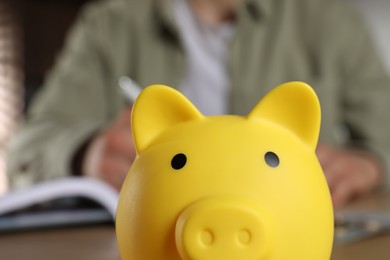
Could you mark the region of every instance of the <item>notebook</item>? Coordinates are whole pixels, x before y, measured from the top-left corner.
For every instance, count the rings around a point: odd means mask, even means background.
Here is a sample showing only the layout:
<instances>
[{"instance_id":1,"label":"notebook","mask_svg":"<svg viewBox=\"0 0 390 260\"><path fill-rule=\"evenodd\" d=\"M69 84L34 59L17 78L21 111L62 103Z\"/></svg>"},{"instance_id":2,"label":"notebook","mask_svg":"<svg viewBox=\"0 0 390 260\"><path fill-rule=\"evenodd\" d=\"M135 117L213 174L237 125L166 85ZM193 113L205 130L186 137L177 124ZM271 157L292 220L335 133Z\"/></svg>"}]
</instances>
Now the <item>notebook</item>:
<instances>
[{"instance_id":1,"label":"notebook","mask_svg":"<svg viewBox=\"0 0 390 260\"><path fill-rule=\"evenodd\" d=\"M119 193L112 187L96 179L77 177L45 182L22 190L10 192L0 197L0 231L13 231L42 228L49 228L69 226L102 223L114 223L115 215Z\"/></svg>"}]
</instances>

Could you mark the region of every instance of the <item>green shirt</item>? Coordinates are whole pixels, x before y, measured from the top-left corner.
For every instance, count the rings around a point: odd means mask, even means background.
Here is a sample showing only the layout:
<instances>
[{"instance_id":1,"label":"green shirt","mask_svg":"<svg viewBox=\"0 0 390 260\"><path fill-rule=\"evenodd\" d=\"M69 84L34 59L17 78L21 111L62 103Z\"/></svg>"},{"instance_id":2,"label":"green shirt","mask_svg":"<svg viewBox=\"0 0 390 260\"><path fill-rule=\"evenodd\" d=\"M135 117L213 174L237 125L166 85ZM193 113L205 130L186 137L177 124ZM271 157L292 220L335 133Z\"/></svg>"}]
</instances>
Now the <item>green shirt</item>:
<instances>
[{"instance_id":1,"label":"green shirt","mask_svg":"<svg viewBox=\"0 0 390 260\"><path fill-rule=\"evenodd\" d=\"M390 162L390 122L387 114L390 110L390 82L374 50L368 34L360 20L350 9L338 0L254 0L244 2L237 11L237 27L230 49L228 64L231 80L230 111L234 114L246 114L270 90L279 84L287 81L298 80L308 82L318 94L322 107L322 123L320 140L333 145L362 147L378 154L387 166ZM9 170L11 185L20 187L35 182L71 175L71 163L75 153L88 138L115 118L126 104L117 89L118 77L128 75L143 86L160 83L174 87L179 85L183 78L186 64L185 54L179 39L169 0L110 0L87 6L79 18L54 69L49 73L44 87L32 106L25 122L11 144L9 156Z\"/></svg>"}]
</instances>

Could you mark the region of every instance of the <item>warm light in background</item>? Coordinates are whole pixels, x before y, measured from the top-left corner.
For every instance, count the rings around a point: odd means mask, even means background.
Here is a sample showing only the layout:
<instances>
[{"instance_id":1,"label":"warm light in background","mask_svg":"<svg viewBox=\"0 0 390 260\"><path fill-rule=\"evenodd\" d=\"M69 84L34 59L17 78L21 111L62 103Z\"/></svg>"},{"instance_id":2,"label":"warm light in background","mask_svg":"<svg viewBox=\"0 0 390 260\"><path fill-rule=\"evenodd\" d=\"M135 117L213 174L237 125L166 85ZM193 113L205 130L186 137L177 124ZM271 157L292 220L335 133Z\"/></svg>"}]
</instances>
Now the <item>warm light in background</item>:
<instances>
[{"instance_id":1,"label":"warm light in background","mask_svg":"<svg viewBox=\"0 0 390 260\"><path fill-rule=\"evenodd\" d=\"M8 182L6 175L6 169L5 156L7 143L15 130L20 118L22 106L22 84L21 61L21 43L20 31L18 28L12 9L5 3L0 3L0 194L4 193L7 189Z\"/></svg>"}]
</instances>

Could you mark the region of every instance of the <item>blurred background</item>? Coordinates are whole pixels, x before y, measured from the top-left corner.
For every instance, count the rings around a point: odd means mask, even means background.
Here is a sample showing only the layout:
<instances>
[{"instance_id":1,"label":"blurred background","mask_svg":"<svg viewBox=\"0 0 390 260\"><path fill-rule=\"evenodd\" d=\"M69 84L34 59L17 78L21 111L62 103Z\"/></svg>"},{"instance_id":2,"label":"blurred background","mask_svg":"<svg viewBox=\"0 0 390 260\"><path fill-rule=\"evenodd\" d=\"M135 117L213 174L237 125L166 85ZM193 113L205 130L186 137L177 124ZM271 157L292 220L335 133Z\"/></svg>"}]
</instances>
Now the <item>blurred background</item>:
<instances>
[{"instance_id":1,"label":"blurred background","mask_svg":"<svg viewBox=\"0 0 390 260\"><path fill-rule=\"evenodd\" d=\"M22 109L24 106L23 96L24 91L23 84L23 43L22 28L15 7L6 1L1 1L0 4L0 194L6 190L7 182L5 175L6 168L5 161L5 148L9 139L10 139L22 114Z\"/></svg>"},{"instance_id":2,"label":"blurred background","mask_svg":"<svg viewBox=\"0 0 390 260\"><path fill-rule=\"evenodd\" d=\"M56 55L61 49L68 30L74 21L81 7L88 2L99 1L96 0L0 0L0 1L6 3L2 6L8 6L7 10L2 11L1 15L1 19L8 20L6 23L2 22L2 27L7 26L12 30L17 29L17 39L12 40L16 46L15 54L20 56L13 58L19 62L23 60L22 71L24 75L25 99L27 106L36 91L41 85L46 71L53 65ZM383 55L384 61L390 69L390 0L339 0L345 1L355 7L363 16L368 23L378 47Z\"/></svg>"},{"instance_id":3,"label":"blurred background","mask_svg":"<svg viewBox=\"0 0 390 260\"><path fill-rule=\"evenodd\" d=\"M81 7L86 3L95 0L9 0L8 4L13 10L23 35L20 40L23 47L23 64L25 95L25 101L27 106L36 90L41 86L46 71L53 65L56 55L61 49L68 30L74 21Z\"/></svg>"},{"instance_id":4,"label":"blurred background","mask_svg":"<svg viewBox=\"0 0 390 260\"><path fill-rule=\"evenodd\" d=\"M390 0L344 0L349 4L356 8L358 12L362 15L366 22L372 34L373 39L382 57L383 61L386 66L388 72L390 73Z\"/></svg>"},{"instance_id":5,"label":"blurred background","mask_svg":"<svg viewBox=\"0 0 390 260\"><path fill-rule=\"evenodd\" d=\"M0 194L6 190L7 183L5 177L6 166L5 163L5 148L14 131L25 113L32 98L42 84L45 74L54 63L56 55L62 47L67 32L77 15L80 9L89 0L0 0Z\"/></svg>"},{"instance_id":6,"label":"blurred background","mask_svg":"<svg viewBox=\"0 0 390 260\"><path fill-rule=\"evenodd\" d=\"M42 83L46 73L50 69L63 45L67 33L82 6L94 0L0 0L0 193L6 189L5 175L4 152L8 141L27 109L29 104ZM390 74L390 0L340 0L352 5L362 14L370 29L379 51Z\"/></svg>"}]
</instances>

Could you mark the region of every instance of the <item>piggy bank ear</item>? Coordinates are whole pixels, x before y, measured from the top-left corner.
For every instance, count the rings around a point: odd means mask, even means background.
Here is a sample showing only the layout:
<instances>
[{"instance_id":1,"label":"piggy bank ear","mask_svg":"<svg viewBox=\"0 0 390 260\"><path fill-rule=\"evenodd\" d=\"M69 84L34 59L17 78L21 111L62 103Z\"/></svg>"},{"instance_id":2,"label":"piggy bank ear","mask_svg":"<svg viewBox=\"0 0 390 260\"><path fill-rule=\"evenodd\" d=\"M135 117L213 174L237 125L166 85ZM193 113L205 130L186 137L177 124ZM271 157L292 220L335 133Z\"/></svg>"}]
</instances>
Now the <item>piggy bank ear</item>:
<instances>
[{"instance_id":1,"label":"piggy bank ear","mask_svg":"<svg viewBox=\"0 0 390 260\"><path fill-rule=\"evenodd\" d=\"M288 82L277 87L267 94L255 107L249 114L247 118L251 119L256 118L263 118L274 122L285 127L294 133L314 150L315 150L318 140L320 128L321 114L319 101L313 89L308 85L302 82Z\"/></svg>"},{"instance_id":2,"label":"piggy bank ear","mask_svg":"<svg viewBox=\"0 0 390 260\"><path fill-rule=\"evenodd\" d=\"M191 102L187 99L179 92L172 88L162 85L152 85L143 90L138 97L133 107L132 114L132 130L135 146L138 153L147 148L154 138L167 129L179 123L203 118L204 117Z\"/></svg>"}]
</instances>

